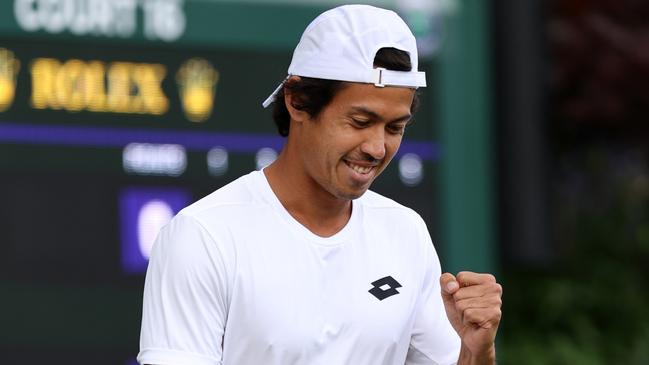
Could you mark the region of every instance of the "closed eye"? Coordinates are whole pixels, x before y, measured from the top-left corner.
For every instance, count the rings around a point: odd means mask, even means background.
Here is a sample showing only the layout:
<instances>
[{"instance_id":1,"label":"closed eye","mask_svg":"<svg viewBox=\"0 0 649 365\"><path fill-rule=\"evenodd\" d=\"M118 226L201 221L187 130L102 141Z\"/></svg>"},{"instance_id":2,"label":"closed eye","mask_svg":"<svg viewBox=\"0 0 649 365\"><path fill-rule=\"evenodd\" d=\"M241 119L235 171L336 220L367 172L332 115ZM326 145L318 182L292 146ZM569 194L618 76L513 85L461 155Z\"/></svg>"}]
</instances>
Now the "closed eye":
<instances>
[{"instance_id":1,"label":"closed eye","mask_svg":"<svg viewBox=\"0 0 649 365\"><path fill-rule=\"evenodd\" d=\"M371 125L371 121L367 120L363 120L351 118L354 125L358 128L363 128L367 127Z\"/></svg>"},{"instance_id":2,"label":"closed eye","mask_svg":"<svg viewBox=\"0 0 649 365\"><path fill-rule=\"evenodd\" d=\"M405 123L395 123L393 124L388 124L387 129L389 133L394 134L403 135L405 131L407 124Z\"/></svg>"}]
</instances>

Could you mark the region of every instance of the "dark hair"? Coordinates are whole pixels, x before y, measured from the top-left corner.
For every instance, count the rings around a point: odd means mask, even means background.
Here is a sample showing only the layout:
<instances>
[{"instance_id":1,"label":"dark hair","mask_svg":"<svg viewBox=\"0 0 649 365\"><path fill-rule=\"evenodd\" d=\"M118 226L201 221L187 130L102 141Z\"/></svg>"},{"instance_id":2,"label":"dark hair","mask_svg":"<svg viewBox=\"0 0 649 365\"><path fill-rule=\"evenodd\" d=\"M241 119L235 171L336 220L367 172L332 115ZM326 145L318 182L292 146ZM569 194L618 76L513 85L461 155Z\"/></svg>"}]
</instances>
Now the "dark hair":
<instances>
[{"instance_id":1,"label":"dark hair","mask_svg":"<svg viewBox=\"0 0 649 365\"><path fill-rule=\"evenodd\" d=\"M294 105L295 108L306 112L313 118L317 117L324 107L329 104L337 92L344 88L347 83L342 81L320 79L318 78L300 77L300 80L287 80L277 95L272 115L281 136L288 136L290 123L290 115L284 102L285 89L293 95ZM407 52L393 48L382 48L375 54L374 66L396 71L410 71L412 68L409 55ZM410 110L414 113L419 103L417 94L416 93Z\"/></svg>"}]
</instances>

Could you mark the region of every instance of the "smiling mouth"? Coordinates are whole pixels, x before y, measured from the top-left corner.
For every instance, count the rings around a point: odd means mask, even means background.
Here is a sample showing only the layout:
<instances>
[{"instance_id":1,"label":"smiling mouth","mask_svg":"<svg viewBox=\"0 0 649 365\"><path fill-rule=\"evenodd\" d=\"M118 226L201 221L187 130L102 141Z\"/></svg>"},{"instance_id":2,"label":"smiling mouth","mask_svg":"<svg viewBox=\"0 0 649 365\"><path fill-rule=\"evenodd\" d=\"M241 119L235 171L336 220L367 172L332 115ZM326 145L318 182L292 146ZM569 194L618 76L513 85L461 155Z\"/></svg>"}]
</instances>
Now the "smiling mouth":
<instances>
[{"instance_id":1,"label":"smiling mouth","mask_svg":"<svg viewBox=\"0 0 649 365\"><path fill-rule=\"evenodd\" d=\"M373 170L375 166L364 166L358 165L348 161L344 161L351 169L360 174L364 175L368 174Z\"/></svg>"}]
</instances>

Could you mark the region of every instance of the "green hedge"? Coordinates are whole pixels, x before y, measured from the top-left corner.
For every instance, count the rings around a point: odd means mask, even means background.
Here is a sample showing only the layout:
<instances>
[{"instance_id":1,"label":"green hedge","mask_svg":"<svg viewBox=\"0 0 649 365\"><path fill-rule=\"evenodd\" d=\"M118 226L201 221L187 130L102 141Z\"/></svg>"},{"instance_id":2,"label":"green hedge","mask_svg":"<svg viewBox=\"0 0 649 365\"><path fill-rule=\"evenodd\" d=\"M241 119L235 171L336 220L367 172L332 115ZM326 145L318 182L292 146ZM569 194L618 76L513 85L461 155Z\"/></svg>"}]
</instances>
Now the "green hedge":
<instances>
[{"instance_id":1,"label":"green hedge","mask_svg":"<svg viewBox=\"0 0 649 365\"><path fill-rule=\"evenodd\" d=\"M563 159L563 170L558 169L553 190L553 223L557 259L545 267L527 268L512 265L503 269L504 298L503 317L500 333L499 364L570 364L574 365L621 364L634 365L649 364L649 170L648 155L644 149L613 151L609 148L592 148L585 152Z\"/></svg>"}]
</instances>

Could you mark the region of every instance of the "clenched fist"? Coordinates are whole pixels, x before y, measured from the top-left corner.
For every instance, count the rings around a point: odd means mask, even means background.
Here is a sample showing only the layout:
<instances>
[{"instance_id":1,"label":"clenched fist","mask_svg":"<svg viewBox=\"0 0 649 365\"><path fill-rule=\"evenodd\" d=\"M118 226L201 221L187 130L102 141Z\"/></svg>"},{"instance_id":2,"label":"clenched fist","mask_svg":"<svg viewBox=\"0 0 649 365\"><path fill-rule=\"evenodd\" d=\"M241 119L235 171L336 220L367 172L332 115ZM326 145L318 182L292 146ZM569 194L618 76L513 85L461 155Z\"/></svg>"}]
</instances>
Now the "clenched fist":
<instances>
[{"instance_id":1,"label":"clenched fist","mask_svg":"<svg viewBox=\"0 0 649 365\"><path fill-rule=\"evenodd\" d=\"M462 348L458 364L489 364L495 362L495 337L501 317L502 293L502 288L496 281L494 276L490 274L482 274L470 272L460 272L455 276L449 273L444 273L440 278L441 292L445 307L446 313L452 326L460 336L462 343Z\"/></svg>"}]
</instances>

